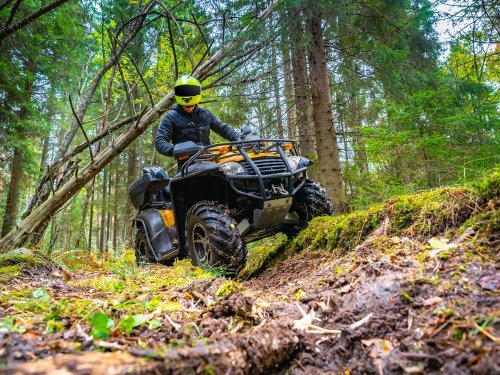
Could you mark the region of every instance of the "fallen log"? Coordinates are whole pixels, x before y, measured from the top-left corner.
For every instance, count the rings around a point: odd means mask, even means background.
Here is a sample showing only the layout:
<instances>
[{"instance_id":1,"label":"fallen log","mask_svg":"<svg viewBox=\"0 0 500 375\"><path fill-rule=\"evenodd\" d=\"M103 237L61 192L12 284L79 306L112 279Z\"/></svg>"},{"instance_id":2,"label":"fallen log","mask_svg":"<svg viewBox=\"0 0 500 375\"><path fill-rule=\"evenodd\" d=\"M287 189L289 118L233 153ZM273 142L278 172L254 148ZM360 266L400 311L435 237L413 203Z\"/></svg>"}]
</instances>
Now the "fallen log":
<instances>
[{"instance_id":1,"label":"fallen log","mask_svg":"<svg viewBox=\"0 0 500 375\"><path fill-rule=\"evenodd\" d=\"M134 354L126 352L103 353L99 352L88 352L77 355L64 355L52 357L33 362L9 366L0 370L0 375L11 375L28 374L32 375L53 374L63 375L70 374L76 375L119 374L204 374L208 373L253 374L259 374L269 371L287 361L297 348L299 339L292 327L292 321L281 321L266 324L252 329L248 332L232 336L213 344L195 347L183 347L169 350L162 354L145 351L139 351Z\"/></svg>"}]
</instances>

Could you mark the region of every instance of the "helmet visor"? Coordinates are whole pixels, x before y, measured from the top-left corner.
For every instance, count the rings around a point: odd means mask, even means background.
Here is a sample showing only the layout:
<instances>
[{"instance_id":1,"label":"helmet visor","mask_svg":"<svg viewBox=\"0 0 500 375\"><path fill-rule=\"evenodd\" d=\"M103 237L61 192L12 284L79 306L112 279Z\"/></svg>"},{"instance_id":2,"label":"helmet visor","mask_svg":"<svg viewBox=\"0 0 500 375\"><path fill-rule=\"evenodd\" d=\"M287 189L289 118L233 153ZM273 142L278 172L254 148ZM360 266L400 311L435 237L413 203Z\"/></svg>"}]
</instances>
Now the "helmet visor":
<instances>
[{"instance_id":1,"label":"helmet visor","mask_svg":"<svg viewBox=\"0 0 500 375\"><path fill-rule=\"evenodd\" d=\"M177 96L181 96L186 97L200 95L201 93L201 88L200 86L192 85L180 85L175 87L175 95Z\"/></svg>"}]
</instances>

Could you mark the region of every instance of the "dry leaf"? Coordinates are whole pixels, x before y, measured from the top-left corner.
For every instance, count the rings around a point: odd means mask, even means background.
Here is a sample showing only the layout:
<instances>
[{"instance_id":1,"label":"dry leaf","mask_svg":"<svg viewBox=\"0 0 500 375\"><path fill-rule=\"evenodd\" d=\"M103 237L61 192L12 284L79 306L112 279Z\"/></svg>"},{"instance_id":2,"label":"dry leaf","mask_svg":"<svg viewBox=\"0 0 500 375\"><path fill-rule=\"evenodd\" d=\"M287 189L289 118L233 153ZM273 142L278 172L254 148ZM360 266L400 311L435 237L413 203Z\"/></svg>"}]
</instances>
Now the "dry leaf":
<instances>
[{"instance_id":1,"label":"dry leaf","mask_svg":"<svg viewBox=\"0 0 500 375\"><path fill-rule=\"evenodd\" d=\"M439 239L435 237L429 239L428 242L430 246L434 249L440 249L444 247L448 244L449 241L446 239Z\"/></svg>"},{"instance_id":2,"label":"dry leaf","mask_svg":"<svg viewBox=\"0 0 500 375\"><path fill-rule=\"evenodd\" d=\"M426 306L431 306L435 304L437 304L443 301L444 300L440 297L436 296L429 298L424 301L423 305Z\"/></svg>"},{"instance_id":3,"label":"dry leaf","mask_svg":"<svg viewBox=\"0 0 500 375\"><path fill-rule=\"evenodd\" d=\"M361 340L362 344L368 347L373 347L370 353L370 357L375 358L381 358L385 357L390 354L391 350L392 352L393 347L392 343L388 340L382 339L370 339L368 340Z\"/></svg>"}]
</instances>

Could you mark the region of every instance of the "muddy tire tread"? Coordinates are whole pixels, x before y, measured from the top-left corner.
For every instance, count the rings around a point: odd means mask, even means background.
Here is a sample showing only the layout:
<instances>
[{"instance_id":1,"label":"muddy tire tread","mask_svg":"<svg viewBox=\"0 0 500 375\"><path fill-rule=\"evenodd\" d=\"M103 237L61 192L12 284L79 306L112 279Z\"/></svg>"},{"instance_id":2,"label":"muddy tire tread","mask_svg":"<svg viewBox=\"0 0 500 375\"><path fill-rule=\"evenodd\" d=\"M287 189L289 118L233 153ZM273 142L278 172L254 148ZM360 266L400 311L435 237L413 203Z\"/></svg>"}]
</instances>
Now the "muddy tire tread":
<instances>
[{"instance_id":1,"label":"muddy tire tread","mask_svg":"<svg viewBox=\"0 0 500 375\"><path fill-rule=\"evenodd\" d=\"M237 230L235 230L237 223L232 219L226 206L217 202L207 201L201 201L190 208L186 216L186 231L190 218L194 216L199 218L207 230L207 234L210 242L211 248L220 264L228 267L228 271L232 273L238 273L245 265L247 256L246 249ZM188 238L188 233L185 237Z\"/></svg>"}]
</instances>

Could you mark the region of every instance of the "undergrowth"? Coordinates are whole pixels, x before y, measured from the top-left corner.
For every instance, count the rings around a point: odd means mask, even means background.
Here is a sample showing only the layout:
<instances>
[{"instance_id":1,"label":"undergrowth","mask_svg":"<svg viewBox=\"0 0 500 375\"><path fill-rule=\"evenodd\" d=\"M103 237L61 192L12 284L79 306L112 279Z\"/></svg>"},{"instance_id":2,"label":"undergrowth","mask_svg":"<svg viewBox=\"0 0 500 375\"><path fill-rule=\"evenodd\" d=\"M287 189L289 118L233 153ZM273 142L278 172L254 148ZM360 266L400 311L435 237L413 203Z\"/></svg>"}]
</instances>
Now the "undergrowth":
<instances>
[{"instance_id":1,"label":"undergrowth","mask_svg":"<svg viewBox=\"0 0 500 375\"><path fill-rule=\"evenodd\" d=\"M470 186L456 187L446 187L409 195L394 196L382 204L374 205L366 210L361 210L342 215L318 217L312 220L306 229L301 232L286 246L284 251L277 256L261 254L267 265L274 264L278 259L282 259L304 249L333 252L339 256L354 249L374 234L377 229L383 231L387 237L395 236L408 237L419 239L426 239L438 235L449 237L455 234L461 234L466 228L471 227L491 233L500 230L500 168L493 171L489 177Z\"/></svg>"}]
</instances>

